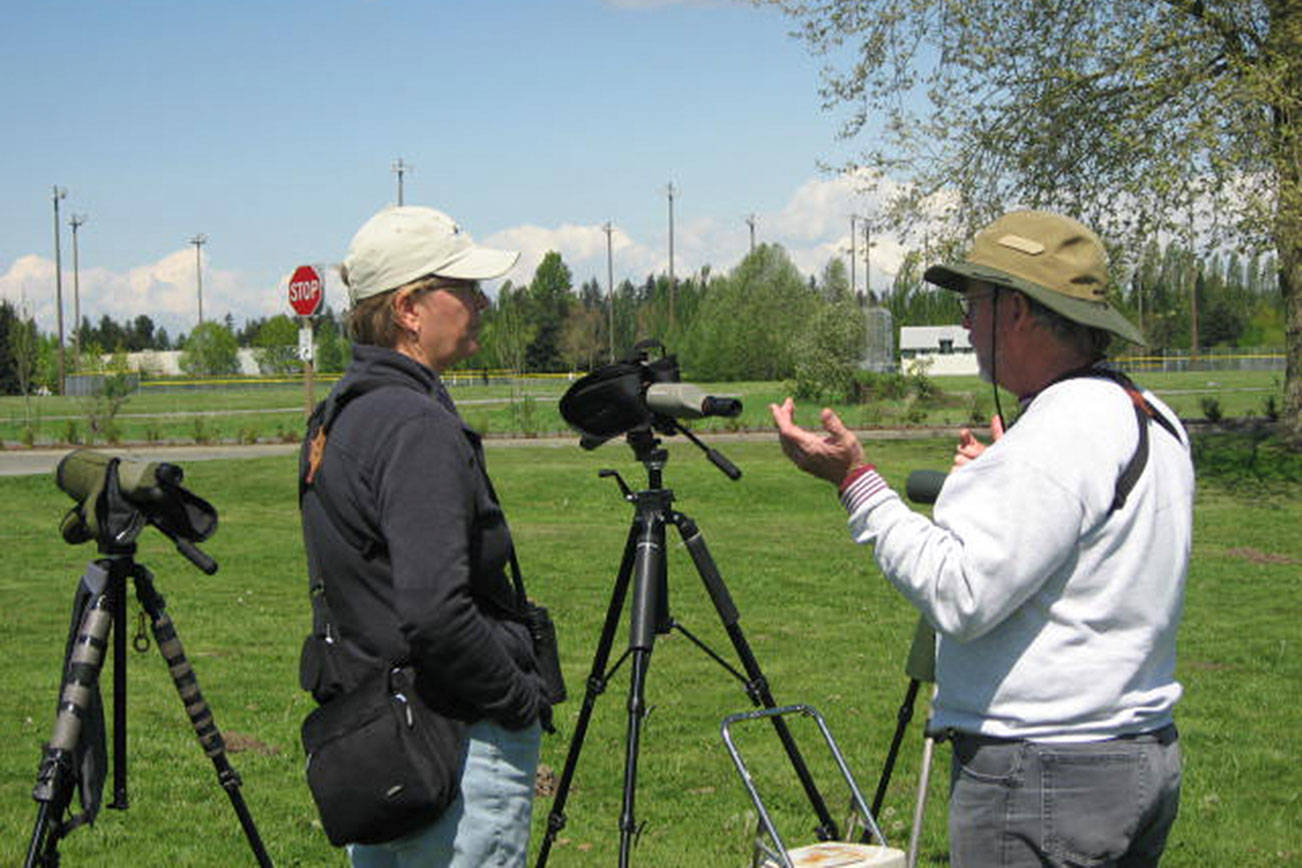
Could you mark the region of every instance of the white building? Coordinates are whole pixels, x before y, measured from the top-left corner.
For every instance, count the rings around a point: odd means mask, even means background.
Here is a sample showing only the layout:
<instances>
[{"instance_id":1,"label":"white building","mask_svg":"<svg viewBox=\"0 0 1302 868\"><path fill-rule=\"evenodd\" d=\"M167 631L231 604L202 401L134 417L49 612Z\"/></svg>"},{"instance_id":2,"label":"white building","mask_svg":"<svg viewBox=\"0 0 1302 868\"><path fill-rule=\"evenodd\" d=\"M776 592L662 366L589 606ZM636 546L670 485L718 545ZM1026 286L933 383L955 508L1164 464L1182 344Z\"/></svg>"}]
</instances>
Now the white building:
<instances>
[{"instance_id":1,"label":"white building","mask_svg":"<svg viewBox=\"0 0 1302 868\"><path fill-rule=\"evenodd\" d=\"M919 361L928 360L927 374L933 376L958 375L974 375L978 373L978 365L974 351L969 341L967 329L959 325L933 326L900 327L900 369L906 372Z\"/></svg>"}]
</instances>

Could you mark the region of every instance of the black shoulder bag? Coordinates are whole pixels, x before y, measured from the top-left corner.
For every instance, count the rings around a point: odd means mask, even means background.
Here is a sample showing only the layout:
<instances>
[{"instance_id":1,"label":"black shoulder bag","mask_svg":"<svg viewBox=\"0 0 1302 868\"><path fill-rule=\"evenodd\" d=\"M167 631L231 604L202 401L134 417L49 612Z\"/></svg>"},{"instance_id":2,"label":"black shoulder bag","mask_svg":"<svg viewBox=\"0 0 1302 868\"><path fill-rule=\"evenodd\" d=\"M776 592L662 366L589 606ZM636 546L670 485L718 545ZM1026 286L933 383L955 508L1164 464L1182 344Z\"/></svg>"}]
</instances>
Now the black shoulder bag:
<instances>
[{"instance_id":1,"label":"black shoulder bag","mask_svg":"<svg viewBox=\"0 0 1302 868\"><path fill-rule=\"evenodd\" d=\"M414 688L414 670L404 661L394 661L380 667L352 689L328 699L307 716L300 731L307 758L306 776L326 834L332 845L381 843L397 839L435 821L457 797L464 756L465 724L431 710ZM324 446L325 433L350 396L346 391L339 402L333 394L314 415L312 461L308 475L300 481L300 498L312 484ZM329 645L334 621L327 604L321 571L312 569L314 628L321 627L321 639Z\"/></svg>"}]
</instances>

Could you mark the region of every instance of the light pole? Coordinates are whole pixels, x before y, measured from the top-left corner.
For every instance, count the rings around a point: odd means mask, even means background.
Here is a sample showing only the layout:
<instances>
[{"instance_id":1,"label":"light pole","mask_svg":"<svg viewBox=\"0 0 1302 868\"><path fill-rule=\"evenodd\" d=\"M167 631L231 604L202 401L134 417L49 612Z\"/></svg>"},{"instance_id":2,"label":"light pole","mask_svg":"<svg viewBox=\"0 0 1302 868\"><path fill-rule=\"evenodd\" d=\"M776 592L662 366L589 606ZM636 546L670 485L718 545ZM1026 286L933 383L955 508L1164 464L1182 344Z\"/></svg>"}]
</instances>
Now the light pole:
<instances>
[{"instance_id":1,"label":"light pole","mask_svg":"<svg viewBox=\"0 0 1302 868\"><path fill-rule=\"evenodd\" d=\"M70 217L69 224L72 230L74 261L74 307L73 340L75 354L79 359L80 353L79 333L81 320L79 301L79 257L78 230L87 220L86 215L74 215Z\"/></svg>"},{"instance_id":2,"label":"light pole","mask_svg":"<svg viewBox=\"0 0 1302 868\"><path fill-rule=\"evenodd\" d=\"M201 233L192 237L189 241L190 244L194 245L196 253L196 280L198 307L198 324L202 325L204 321L203 316L202 286L201 269L201 248L207 241L207 236Z\"/></svg>"},{"instance_id":3,"label":"light pole","mask_svg":"<svg viewBox=\"0 0 1302 868\"><path fill-rule=\"evenodd\" d=\"M406 164L400 156L392 165L391 171L395 173L397 177L397 203L400 208L404 203L404 189L403 184L404 174L413 168L410 164Z\"/></svg>"},{"instance_id":4,"label":"light pole","mask_svg":"<svg viewBox=\"0 0 1302 868\"><path fill-rule=\"evenodd\" d=\"M672 332L675 322L675 290L674 265L674 211L673 207L675 191L674 185L671 180L666 187L668 202L669 234L669 243L668 247L669 257L669 327Z\"/></svg>"},{"instance_id":5,"label":"light pole","mask_svg":"<svg viewBox=\"0 0 1302 868\"><path fill-rule=\"evenodd\" d=\"M749 250L750 253L754 253L755 247L755 239L756 217L754 213L751 213L745 220L749 228L750 241Z\"/></svg>"},{"instance_id":6,"label":"light pole","mask_svg":"<svg viewBox=\"0 0 1302 868\"><path fill-rule=\"evenodd\" d=\"M65 392L65 374L64 324L63 317L61 279L61 265L59 203L61 199L66 198L67 190L56 185L52 189L52 196L54 216L54 240L55 262L56 297L59 354L58 359L58 393L62 396Z\"/></svg>"},{"instance_id":7,"label":"light pole","mask_svg":"<svg viewBox=\"0 0 1302 868\"><path fill-rule=\"evenodd\" d=\"M608 278L608 327L609 349L609 361L613 363L615 354L614 320L613 313L613 264L612 241L613 225L608 220L603 227L607 240Z\"/></svg>"}]
</instances>

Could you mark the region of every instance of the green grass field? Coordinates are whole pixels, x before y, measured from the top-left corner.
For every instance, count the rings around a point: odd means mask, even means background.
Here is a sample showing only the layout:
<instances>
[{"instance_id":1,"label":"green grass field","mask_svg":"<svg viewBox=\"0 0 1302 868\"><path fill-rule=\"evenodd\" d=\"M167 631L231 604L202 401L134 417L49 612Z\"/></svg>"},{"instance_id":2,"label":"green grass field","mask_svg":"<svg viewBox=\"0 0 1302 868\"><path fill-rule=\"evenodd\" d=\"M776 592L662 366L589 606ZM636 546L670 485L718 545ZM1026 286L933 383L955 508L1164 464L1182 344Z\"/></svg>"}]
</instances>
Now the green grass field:
<instances>
[{"instance_id":1,"label":"green grass field","mask_svg":"<svg viewBox=\"0 0 1302 868\"><path fill-rule=\"evenodd\" d=\"M97 407L94 399L71 397L0 397L0 444L48 446L72 444L258 442L294 440L300 435L308 399L302 383L225 383L208 387L179 387L160 382L146 385L123 404L113 420L96 433L88 420ZM552 436L568 430L557 409L557 400L569 384L564 378L552 377L526 381L517 391L505 384L480 385L477 381L453 381L451 390L468 422L486 436ZM1213 399L1225 419L1268 415L1268 403L1282 407L1282 373L1223 371L1137 374L1138 381L1153 389L1185 419L1204 419L1208 413L1203 403ZM988 420L995 409L990 387L973 377L931 377L937 393L921 401L914 395L853 405L833 404L850 425L861 428L910 427L950 427ZM696 427L702 430L768 430L772 424L766 406L789 395L789 387L777 382L701 383L708 393L741 397L745 409L738 419L703 419ZM1014 412L1016 401L1005 393L1001 399L1005 413ZM323 399L330 384L318 382L312 397Z\"/></svg>"},{"instance_id":2,"label":"green grass field","mask_svg":"<svg viewBox=\"0 0 1302 868\"><path fill-rule=\"evenodd\" d=\"M1165 864L1263 866L1302 862L1302 771L1294 737L1302 723L1297 625L1302 612L1301 486L1295 483L1231 487L1204 478L1196 509L1197 530L1178 674L1187 692L1177 712L1186 758L1184 801ZM779 703L807 702L822 710L870 798L907 682L902 669L916 616L879 575L868 552L850 543L831 488L792 470L771 440L718 444L745 472L739 483L726 480L681 438L672 438L665 483L677 493L677 507L698 522L742 615L742 627ZM297 652L309 621L291 458L195 462L185 466L187 485L221 509L220 531L203 547L222 564L216 576L202 576L151 529L141 537L138 560L152 569L244 782L244 796L276 865L344 865L319 829L303 779L297 728L312 704L297 688ZM513 526L531 593L548 604L557 622L572 699L556 711L561 734L545 739L543 761L560 773L626 537L631 510L599 468L616 468L633 488L645 487L644 471L620 440L586 453L570 439L523 447L490 445L489 463ZM48 477L0 478L0 543L7 553L0 586L4 654L0 667L0 865L21 864L37 813L31 794L43 742L50 736L72 592L94 549L64 545L56 528L70 502ZM660 866L746 865L755 815L719 737L720 719L750 706L739 683L679 634L660 639L651 662L636 814L646 824L634 852L634 864ZM76 830L61 846L66 865L254 865L230 805L194 736L158 652L129 653L129 811L104 811L94 828ZM616 862L628 677L624 666L598 701L551 865L609 865ZM769 730L743 729L743 748L785 830L807 842L813 818ZM730 660L736 659L677 533L670 531L670 607L676 618ZM880 819L893 844L905 846L921 748L919 707ZM913 468L946 466L949 440L869 442L870 455L897 486ZM923 864L944 864L948 749L938 751L923 842ZM838 820L847 802L809 726L796 730ZM533 823L536 852L551 802L538 799ZM615 646L624 649L626 616Z\"/></svg>"}]
</instances>

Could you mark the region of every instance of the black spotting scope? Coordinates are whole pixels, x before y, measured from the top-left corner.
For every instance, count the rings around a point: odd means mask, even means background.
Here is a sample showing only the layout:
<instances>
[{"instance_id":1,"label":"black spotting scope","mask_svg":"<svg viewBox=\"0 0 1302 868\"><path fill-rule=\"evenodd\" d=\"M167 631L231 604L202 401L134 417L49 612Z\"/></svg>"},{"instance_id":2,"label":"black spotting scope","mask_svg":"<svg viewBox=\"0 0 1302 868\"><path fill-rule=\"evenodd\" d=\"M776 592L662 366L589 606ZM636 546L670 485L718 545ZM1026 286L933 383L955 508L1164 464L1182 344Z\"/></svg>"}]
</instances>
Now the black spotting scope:
<instances>
[{"instance_id":1,"label":"black spotting scope","mask_svg":"<svg viewBox=\"0 0 1302 868\"><path fill-rule=\"evenodd\" d=\"M702 418L707 416L736 417L743 409L739 399L709 395L695 385L680 382L680 373L676 356L663 354L664 346L653 339L638 343L628 358L599 368L575 382L560 400L559 408L564 420L582 435L581 442L584 448L592 449L609 439L640 428L648 428L671 435L680 429L673 420ZM649 360L649 350L655 348L661 351L660 359Z\"/></svg>"}]
</instances>

